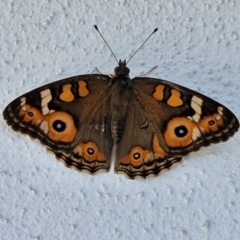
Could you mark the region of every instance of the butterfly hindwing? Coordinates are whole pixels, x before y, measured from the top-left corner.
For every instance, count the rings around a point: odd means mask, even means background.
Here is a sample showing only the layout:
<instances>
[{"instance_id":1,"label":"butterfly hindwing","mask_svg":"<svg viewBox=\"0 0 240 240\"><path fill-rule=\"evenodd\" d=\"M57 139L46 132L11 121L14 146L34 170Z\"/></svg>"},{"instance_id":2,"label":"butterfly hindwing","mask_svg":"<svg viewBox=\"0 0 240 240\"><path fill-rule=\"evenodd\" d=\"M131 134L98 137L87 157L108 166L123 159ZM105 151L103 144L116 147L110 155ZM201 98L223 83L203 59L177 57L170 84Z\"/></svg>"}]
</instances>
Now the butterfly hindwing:
<instances>
[{"instance_id":1,"label":"butterfly hindwing","mask_svg":"<svg viewBox=\"0 0 240 240\"><path fill-rule=\"evenodd\" d=\"M118 161L115 168L116 172L123 172L131 178L140 177L144 178L149 175L156 175L162 170L166 168L170 168L173 164L180 161L182 157L190 152L198 150L200 147L226 140L236 132L239 126L238 120L231 111L222 105L203 95L181 86L160 79L142 78L134 78L131 83L133 94L131 106L127 117L124 134L122 139L119 143L117 154Z\"/></svg>"},{"instance_id":2,"label":"butterfly hindwing","mask_svg":"<svg viewBox=\"0 0 240 240\"><path fill-rule=\"evenodd\" d=\"M18 98L8 105L3 113L4 117L9 125L15 130L31 136L40 140L48 149L54 153L58 159L62 161L69 167L73 167L79 170L85 170L91 173L101 170L108 170L109 168L112 145L110 129L108 128L109 122L107 114L108 104L109 85L110 77L102 75L82 75L58 81L36 89Z\"/></svg>"},{"instance_id":3,"label":"butterfly hindwing","mask_svg":"<svg viewBox=\"0 0 240 240\"><path fill-rule=\"evenodd\" d=\"M125 130L121 140L117 146L117 153L115 169L116 173L123 173L127 176L132 179L137 178L145 178L150 175L158 175L162 170L171 166L175 163L180 161L182 157L175 156L171 157L167 157L165 151L158 140L158 136L161 136L155 128L153 124L143 110L142 106L139 102L132 100L135 102L131 104L131 109L128 113L126 122L125 126Z\"/></svg>"}]
</instances>

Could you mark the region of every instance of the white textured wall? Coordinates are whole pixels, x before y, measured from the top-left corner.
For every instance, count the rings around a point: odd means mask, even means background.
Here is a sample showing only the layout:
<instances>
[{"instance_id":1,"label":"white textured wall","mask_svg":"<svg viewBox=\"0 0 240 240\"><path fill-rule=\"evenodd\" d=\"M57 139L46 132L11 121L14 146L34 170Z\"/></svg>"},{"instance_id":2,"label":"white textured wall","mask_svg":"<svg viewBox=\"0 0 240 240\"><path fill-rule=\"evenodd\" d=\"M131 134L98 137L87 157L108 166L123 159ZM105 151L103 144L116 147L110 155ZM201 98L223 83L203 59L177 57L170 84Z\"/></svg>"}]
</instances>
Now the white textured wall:
<instances>
[{"instance_id":1,"label":"white textured wall","mask_svg":"<svg viewBox=\"0 0 240 240\"><path fill-rule=\"evenodd\" d=\"M109 51L92 26L97 24L118 58L128 58L156 26L160 29L150 41L132 60L129 65L132 77L148 71L154 66L159 67L148 76L162 78L181 84L210 96L228 107L239 117L240 55L239 47L240 5L239 1L188 1L180 0L170 1L164 0L112 1L108 0L92 1L59 1L1 0L0 5L0 106L1 112L9 102L24 93L44 84L73 75L91 73L97 66L103 73L112 73L116 63ZM11 130L0 117L0 231L1 239L19 240L38 239L164 239L225 239L238 240L240 235L240 146L240 137L238 133L227 142L211 146L189 155L180 165L154 179L143 181L131 181L120 175L115 175L113 172L92 176L77 172L66 168L44 149L39 143Z\"/></svg>"}]
</instances>

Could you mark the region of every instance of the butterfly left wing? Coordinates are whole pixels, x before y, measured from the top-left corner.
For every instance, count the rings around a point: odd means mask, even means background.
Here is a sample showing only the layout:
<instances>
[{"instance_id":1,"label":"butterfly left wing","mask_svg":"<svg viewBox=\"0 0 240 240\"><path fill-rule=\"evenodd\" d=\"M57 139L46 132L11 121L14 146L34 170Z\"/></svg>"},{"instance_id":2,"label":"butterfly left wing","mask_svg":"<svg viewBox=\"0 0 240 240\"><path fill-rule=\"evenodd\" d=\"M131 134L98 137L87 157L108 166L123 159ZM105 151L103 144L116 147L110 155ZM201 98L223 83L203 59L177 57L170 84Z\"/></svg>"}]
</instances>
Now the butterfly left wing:
<instances>
[{"instance_id":1,"label":"butterfly left wing","mask_svg":"<svg viewBox=\"0 0 240 240\"><path fill-rule=\"evenodd\" d=\"M239 122L231 111L219 103L201 94L176 84L163 80L147 78L134 78L131 83L133 91L132 101L129 108L125 126L125 130L121 140L118 144L117 153L117 161L115 167L115 171L124 173L131 178L141 177L145 178L149 175L158 175L164 168L169 168L175 163L180 161L182 157L193 151L197 151L200 147L226 140L236 132L239 126Z\"/></svg>"},{"instance_id":2,"label":"butterfly left wing","mask_svg":"<svg viewBox=\"0 0 240 240\"><path fill-rule=\"evenodd\" d=\"M9 104L4 111L3 115L9 125L15 130L29 135L33 138L39 139L47 148L55 154L58 159L65 163L66 166L75 168L80 171L86 171L94 173L100 170L108 170L110 165L110 159L112 146L111 133L108 127L109 121L107 113L108 105L108 96L111 91L109 85L110 77L105 75L94 74L88 75L77 76L61 80L41 87L21 96Z\"/></svg>"}]
</instances>

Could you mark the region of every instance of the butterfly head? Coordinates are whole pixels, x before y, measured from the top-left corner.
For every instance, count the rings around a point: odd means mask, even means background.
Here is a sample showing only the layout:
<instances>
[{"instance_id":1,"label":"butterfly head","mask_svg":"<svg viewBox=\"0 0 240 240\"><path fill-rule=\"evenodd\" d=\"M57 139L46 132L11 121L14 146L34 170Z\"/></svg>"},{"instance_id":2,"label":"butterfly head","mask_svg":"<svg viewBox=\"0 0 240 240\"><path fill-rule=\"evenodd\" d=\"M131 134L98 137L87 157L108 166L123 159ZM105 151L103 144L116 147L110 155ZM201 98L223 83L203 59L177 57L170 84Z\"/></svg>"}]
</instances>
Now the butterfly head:
<instances>
[{"instance_id":1,"label":"butterfly head","mask_svg":"<svg viewBox=\"0 0 240 240\"><path fill-rule=\"evenodd\" d=\"M118 65L119 64L114 70L114 77L116 77L123 76L128 78L129 77L130 69L125 65L127 64L125 59L124 61L119 60L119 61Z\"/></svg>"}]
</instances>

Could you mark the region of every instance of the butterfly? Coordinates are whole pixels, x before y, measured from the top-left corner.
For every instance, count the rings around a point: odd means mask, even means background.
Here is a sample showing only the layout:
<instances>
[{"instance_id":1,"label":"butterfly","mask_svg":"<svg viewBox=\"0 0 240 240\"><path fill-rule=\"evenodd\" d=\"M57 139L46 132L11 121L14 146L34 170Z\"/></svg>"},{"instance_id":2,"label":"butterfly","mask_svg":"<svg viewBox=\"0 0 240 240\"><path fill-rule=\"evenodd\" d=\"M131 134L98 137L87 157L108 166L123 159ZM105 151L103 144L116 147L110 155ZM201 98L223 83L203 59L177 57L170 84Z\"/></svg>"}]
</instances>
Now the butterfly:
<instances>
[{"instance_id":1,"label":"butterfly","mask_svg":"<svg viewBox=\"0 0 240 240\"><path fill-rule=\"evenodd\" d=\"M226 107L204 95L174 83L159 79L144 77L129 78L130 71L126 62L120 60L112 75L96 74L91 74L75 76L54 82L38 88L23 95L14 100L5 108L3 115L6 121L13 129L38 139L60 160L68 167L74 168L79 171L85 171L93 174L100 171L109 171L113 146L116 145L116 151L115 172L122 173L132 179L158 175L164 169L169 169L173 164L178 162L187 154L204 146L228 140L239 128L239 122L235 115Z\"/></svg>"}]
</instances>

